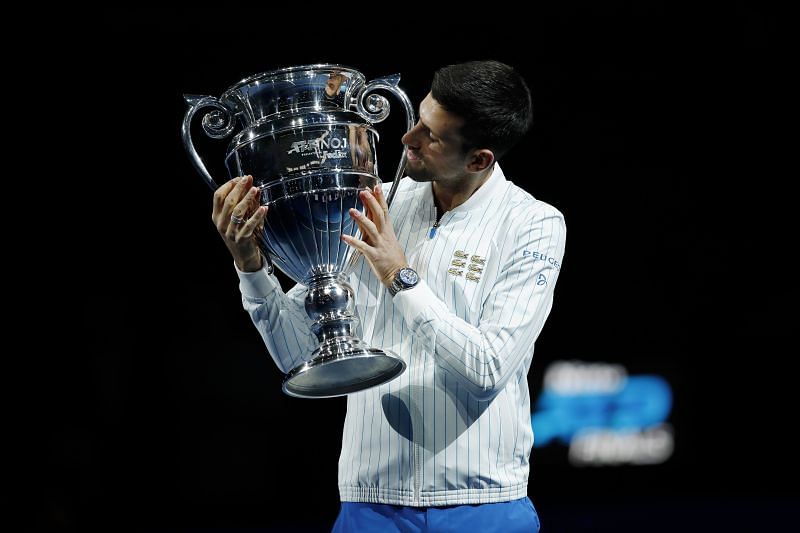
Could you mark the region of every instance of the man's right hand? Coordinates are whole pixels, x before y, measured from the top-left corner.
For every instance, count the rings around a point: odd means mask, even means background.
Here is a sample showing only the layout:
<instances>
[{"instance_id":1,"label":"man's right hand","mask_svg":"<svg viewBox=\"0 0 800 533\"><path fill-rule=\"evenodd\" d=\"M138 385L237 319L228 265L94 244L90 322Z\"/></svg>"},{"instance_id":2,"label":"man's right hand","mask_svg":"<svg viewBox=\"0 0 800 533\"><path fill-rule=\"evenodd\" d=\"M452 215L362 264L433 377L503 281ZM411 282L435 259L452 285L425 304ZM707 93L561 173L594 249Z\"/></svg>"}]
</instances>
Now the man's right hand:
<instances>
[{"instance_id":1,"label":"man's right hand","mask_svg":"<svg viewBox=\"0 0 800 533\"><path fill-rule=\"evenodd\" d=\"M235 261L237 268L245 272L253 272L262 268L263 260L254 236L254 232L262 227L267 213L267 206L259 206L260 189L252 186L253 180L252 176L248 176L234 178L221 186L214 192L212 219L214 223Z\"/></svg>"}]
</instances>

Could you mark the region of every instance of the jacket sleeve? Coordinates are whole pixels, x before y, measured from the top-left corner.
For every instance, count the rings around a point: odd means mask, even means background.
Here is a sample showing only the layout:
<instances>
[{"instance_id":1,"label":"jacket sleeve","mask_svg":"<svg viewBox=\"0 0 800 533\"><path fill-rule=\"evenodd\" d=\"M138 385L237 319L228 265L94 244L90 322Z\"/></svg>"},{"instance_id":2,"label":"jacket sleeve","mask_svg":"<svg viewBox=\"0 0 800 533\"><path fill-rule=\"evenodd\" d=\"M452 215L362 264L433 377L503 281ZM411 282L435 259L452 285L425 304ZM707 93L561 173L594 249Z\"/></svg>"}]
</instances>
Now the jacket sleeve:
<instances>
[{"instance_id":1,"label":"jacket sleeve","mask_svg":"<svg viewBox=\"0 0 800 533\"><path fill-rule=\"evenodd\" d=\"M436 363L450 373L478 399L489 399L498 393L532 351L536 340L552 307L554 289L560 270L564 252L566 229L563 215L549 205L548 208L532 213L497 245L502 254L499 270L487 297L483 299L479 323L475 326L458 317L431 289L423 280L414 288L399 292L394 298L395 305L400 309L415 338L423 342L429 352L434 353Z\"/></svg>"},{"instance_id":2,"label":"jacket sleeve","mask_svg":"<svg viewBox=\"0 0 800 533\"><path fill-rule=\"evenodd\" d=\"M311 329L312 321L305 312L304 301L307 288L299 283L284 294L277 277L267 274L266 268L249 274L238 270L243 307L250 316L253 323L261 335L271 356L280 370L285 373L310 358L313 351L319 344Z\"/></svg>"}]
</instances>

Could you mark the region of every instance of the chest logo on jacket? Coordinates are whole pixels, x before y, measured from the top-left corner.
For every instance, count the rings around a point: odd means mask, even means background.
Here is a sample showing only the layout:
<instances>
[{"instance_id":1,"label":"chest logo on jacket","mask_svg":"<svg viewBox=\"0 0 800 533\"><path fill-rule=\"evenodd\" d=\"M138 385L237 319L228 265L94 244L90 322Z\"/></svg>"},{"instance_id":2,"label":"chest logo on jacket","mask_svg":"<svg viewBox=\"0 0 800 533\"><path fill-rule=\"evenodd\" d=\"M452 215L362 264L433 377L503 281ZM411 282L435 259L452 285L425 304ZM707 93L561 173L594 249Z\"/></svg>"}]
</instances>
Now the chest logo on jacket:
<instances>
[{"instance_id":1,"label":"chest logo on jacket","mask_svg":"<svg viewBox=\"0 0 800 533\"><path fill-rule=\"evenodd\" d=\"M459 277L463 275L468 281L478 282L481 278L486 260L486 258L478 255L471 254L462 250L455 250L449 266L448 272L450 275Z\"/></svg>"}]
</instances>

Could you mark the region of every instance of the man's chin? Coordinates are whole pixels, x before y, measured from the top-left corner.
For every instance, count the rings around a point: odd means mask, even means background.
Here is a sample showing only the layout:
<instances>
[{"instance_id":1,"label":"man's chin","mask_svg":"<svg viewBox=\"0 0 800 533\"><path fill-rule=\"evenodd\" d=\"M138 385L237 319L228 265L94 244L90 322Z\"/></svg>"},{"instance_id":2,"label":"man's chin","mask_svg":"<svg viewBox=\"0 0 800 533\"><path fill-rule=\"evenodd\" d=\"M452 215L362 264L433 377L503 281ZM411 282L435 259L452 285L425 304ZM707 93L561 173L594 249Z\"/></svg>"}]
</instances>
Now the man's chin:
<instances>
[{"instance_id":1,"label":"man's chin","mask_svg":"<svg viewBox=\"0 0 800 533\"><path fill-rule=\"evenodd\" d=\"M409 177L413 180L419 182L423 182L432 181L428 173L425 169L414 162L408 162L405 169L405 175Z\"/></svg>"},{"instance_id":2,"label":"man's chin","mask_svg":"<svg viewBox=\"0 0 800 533\"><path fill-rule=\"evenodd\" d=\"M406 172L406 176L412 179L413 181L418 182L428 182L432 181L431 176L430 178L427 174L421 175L417 174L413 174L409 172Z\"/></svg>"}]
</instances>

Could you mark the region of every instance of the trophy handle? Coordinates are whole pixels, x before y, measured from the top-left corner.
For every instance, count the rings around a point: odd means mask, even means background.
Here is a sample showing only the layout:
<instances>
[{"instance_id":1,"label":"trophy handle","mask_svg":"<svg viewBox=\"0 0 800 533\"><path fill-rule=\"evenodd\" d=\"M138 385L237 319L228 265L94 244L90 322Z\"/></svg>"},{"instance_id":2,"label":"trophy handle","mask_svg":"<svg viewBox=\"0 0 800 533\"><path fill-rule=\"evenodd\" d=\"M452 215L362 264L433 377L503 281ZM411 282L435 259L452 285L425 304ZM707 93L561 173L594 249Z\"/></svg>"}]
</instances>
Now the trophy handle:
<instances>
[{"instance_id":1,"label":"trophy handle","mask_svg":"<svg viewBox=\"0 0 800 533\"><path fill-rule=\"evenodd\" d=\"M386 90L398 98L403 105L406 117L406 131L410 130L416 122L414 111L410 100L403 90L399 88L400 74L394 74L370 81L355 95L354 99L357 111L372 123L381 122L390 114L390 104L384 96L376 94L369 94L379 89ZM391 206L396 190L403 175L407 162L407 147L404 147L387 200L387 207ZM349 258L343 270L344 274L349 276L361 256L360 250L353 249Z\"/></svg>"},{"instance_id":2,"label":"trophy handle","mask_svg":"<svg viewBox=\"0 0 800 533\"><path fill-rule=\"evenodd\" d=\"M381 122L388 116L390 109L389 101L383 96L376 94L369 94L379 89L386 90L398 98L403 105L406 117L406 131L410 130L416 122L413 106L405 92L399 88L400 74L394 74L370 81L361 89L355 97L357 110L371 122ZM407 147L404 147L387 200L387 205L391 206L399 182L402 178L407 162Z\"/></svg>"},{"instance_id":3,"label":"trophy handle","mask_svg":"<svg viewBox=\"0 0 800 533\"><path fill-rule=\"evenodd\" d=\"M234 114L216 98L210 96L184 95L184 99L189 106L185 114L181 130L183 144L193 164L212 190L216 190L219 186L212 177L193 145L190 128L192 120L197 111L206 107L215 108L203 116L202 123L205 132L210 138L219 139L229 136L235 127Z\"/></svg>"},{"instance_id":4,"label":"trophy handle","mask_svg":"<svg viewBox=\"0 0 800 533\"><path fill-rule=\"evenodd\" d=\"M202 123L205 132L210 138L221 139L230 135L235 126L234 114L216 98L210 96L184 95L184 99L189 106L185 114L181 130L181 134L184 146L194 166L214 192L220 186L212 177L193 145L190 127L195 114L202 108L210 107L215 108L203 116ZM274 270L273 260L270 255L272 252L264 241L259 238L258 245L267 264L268 273L272 274Z\"/></svg>"}]
</instances>

